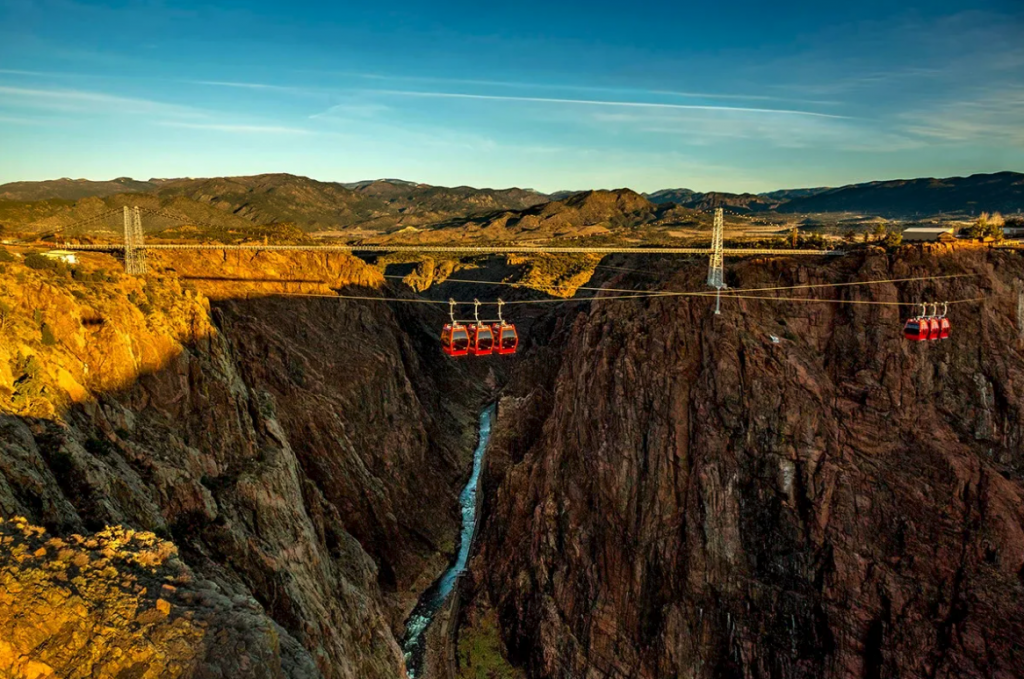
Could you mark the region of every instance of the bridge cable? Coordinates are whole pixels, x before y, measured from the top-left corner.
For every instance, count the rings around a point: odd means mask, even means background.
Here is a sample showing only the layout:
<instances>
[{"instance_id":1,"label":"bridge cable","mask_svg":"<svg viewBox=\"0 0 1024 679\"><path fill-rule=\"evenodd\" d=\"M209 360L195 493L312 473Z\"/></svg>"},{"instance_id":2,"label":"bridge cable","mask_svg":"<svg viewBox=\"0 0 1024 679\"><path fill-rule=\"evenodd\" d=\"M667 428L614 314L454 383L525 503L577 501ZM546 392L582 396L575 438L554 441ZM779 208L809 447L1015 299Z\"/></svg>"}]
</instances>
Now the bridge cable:
<instances>
[{"instance_id":1,"label":"bridge cable","mask_svg":"<svg viewBox=\"0 0 1024 679\"><path fill-rule=\"evenodd\" d=\"M832 283L809 284L790 286L776 286L756 288L745 288L725 289L722 294L728 294L733 297L740 298L736 293L753 292L767 292L779 290L787 290L868 285L888 283L895 283L975 277L981 274L953 274L951 275L913 277ZM603 292L635 293L653 297L688 296L698 294L694 291L651 291L617 288L562 285L549 285L549 289L570 289ZM525 288L537 290L537 288L523 283L510 282L483 281L468 279L447 278L436 283L440 285L446 282L472 284L504 286L516 288ZM403 276L383 274L385 279L405 279ZM699 293L701 296L708 294L713 296L718 293Z\"/></svg>"}]
</instances>

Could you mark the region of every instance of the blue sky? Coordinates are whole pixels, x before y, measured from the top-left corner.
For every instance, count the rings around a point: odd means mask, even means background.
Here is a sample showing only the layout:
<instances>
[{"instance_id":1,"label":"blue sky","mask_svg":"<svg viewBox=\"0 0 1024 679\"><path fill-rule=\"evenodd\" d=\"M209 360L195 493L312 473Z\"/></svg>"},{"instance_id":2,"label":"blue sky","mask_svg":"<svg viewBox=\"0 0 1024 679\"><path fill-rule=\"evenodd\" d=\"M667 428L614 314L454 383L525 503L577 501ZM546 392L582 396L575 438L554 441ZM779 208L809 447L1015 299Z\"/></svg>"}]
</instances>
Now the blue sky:
<instances>
[{"instance_id":1,"label":"blue sky","mask_svg":"<svg viewBox=\"0 0 1024 679\"><path fill-rule=\"evenodd\" d=\"M1020 0L849 2L735 0L731 2L559 2L337 3L322 8L299 2L80 2L76 0L0 0L0 182L69 176L86 178L207 176L289 172L335 181L396 177L436 184L559 189L630 187L644 192L673 186L702 190L757 191L903 177L960 175L1024 168L1024 7Z\"/></svg>"}]
</instances>

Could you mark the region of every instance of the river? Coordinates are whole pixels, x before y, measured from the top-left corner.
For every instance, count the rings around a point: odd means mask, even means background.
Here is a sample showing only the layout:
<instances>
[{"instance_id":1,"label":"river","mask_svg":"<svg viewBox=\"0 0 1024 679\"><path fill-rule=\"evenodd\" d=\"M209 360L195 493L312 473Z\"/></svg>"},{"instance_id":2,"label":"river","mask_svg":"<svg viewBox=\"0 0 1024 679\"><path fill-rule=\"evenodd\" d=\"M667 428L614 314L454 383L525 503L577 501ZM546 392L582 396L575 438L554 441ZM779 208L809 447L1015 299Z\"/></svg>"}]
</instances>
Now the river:
<instances>
[{"instance_id":1,"label":"river","mask_svg":"<svg viewBox=\"0 0 1024 679\"><path fill-rule=\"evenodd\" d=\"M458 553L452 563L424 593L410 615L406 623L406 631L402 644L408 676L412 679L420 676L425 653L426 632L434 618L453 589L459 575L465 570L476 525L477 489L483 459L490 433L491 421L496 406L492 405L480 412L478 443L473 455L473 465L471 475L459 497L462 519Z\"/></svg>"}]
</instances>

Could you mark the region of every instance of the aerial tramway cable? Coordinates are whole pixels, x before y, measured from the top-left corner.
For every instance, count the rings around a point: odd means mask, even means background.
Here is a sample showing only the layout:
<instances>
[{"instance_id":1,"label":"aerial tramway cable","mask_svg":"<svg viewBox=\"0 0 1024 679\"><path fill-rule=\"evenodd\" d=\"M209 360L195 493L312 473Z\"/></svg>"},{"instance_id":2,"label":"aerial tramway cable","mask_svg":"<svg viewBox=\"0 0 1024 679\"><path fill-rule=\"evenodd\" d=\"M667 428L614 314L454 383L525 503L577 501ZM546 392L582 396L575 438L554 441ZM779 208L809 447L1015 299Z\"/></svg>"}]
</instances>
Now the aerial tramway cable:
<instances>
[{"instance_id":1,"label":"aerial tramway cable","mask_svg":"<svg viewBox=\"0 0 1024 679\"><path fill-rule=\"evenodd\" d=\"M277 293L287 296L319 297L344 300L449 305L450 322L444 326L441 336L442 351L450 356L505 354L515 354L518 343L518 336L514 325L504 322L500 309L505 305L530 304L556 304L675 297L718 297L720 291L649 291L579 286L551 286L557 288L602 292L625 293L608 295L596 294L583 297L504 301L499 298L496 302L433 300L417 297L382 297L362 295L307 293ZM901 307L926 305L916 302L851 299L827 299L759 294L774 291L884 284L951 279L977 276L979 274L952 274L944 275L814 284L731 289L726 292L726 298L789 303L844 304ZM949 338L951 326L946 314L949 305L982 302L1000 295L944 301L942 315L938 314L938 303L932 302L933 313L929 316L926 309L917 317L907 320L903 336L914 341ZM520 287L531 287L524 284L449 278L441 282ZM497 304L499 321L480 321L479 308L481 304ZM474 306L474 321L458 322L453 311L458 304ZM405 277L385 275L389 279Z\"/></svg>"},{"instance_id":2,"label":"aerial tramway cable","mask_svg":"<svg viewBox=\"0 0 1024 679\"><path fill-rule=\"evenodd\" d=\"M937 280L977 276L979 274L956 274L952 275L914 277L833 283L810 284L795 286L779 286L755 288L731 288L725 293L729 298L787 302L857 304L900 306L919 306L920 303L876 300L849 300L741 294L745 293L829 287L842 287L891 283ZM716 297L717 293L709 291L653 291L575 286L577 290L625 293L617 295L594 295L583 297L504 301L499 303L507 305L522 304L573 303L597 301L611 301L627 299L647 299L663 297ZM289 296L321 297L336 299L445 305L450 301L434 300L417 297L386 297L315 293L284 293L274 293ZM536 289L524 284L464 279L445 279L445 282L503 286ZM951 304L978 302L993 298L990 296L947 301ZM475 301L453 301L458 305L472 305ZM478 302L482 304L492 305L500 302ZM566 288L572 286L550 286L554 288ZM398 276L384 276L388 278L403 278Z\"/></svg>"},{"instance_id":3,"label":"aerial tramway cable","mask_svg":"<svg viewBox=\"0 0 1024 679\"><path fill-rule=\"evenodd\" d=\"M752 288L733 288L723 290L722 294L738 298L744 298L733 293L756 292L766 292L780 290L788 290L854 286L961 278L978 276L980 274L954 274L950 275L911 277L835 283L805 284L801 285ZM716 296L718 293L689 291L654 290L650 291L619 288L560 285L550 285L550 289L567 289L603 292L633 293L645 296ZM448 282L536 289L532 286L523 283L511 282L483 281L470 279L447 278L437 284ZM406 277L395 275L383 275L389 279L403 279ZM776 299L768 296L764 299Z\"/></svg>"}]
</instances>

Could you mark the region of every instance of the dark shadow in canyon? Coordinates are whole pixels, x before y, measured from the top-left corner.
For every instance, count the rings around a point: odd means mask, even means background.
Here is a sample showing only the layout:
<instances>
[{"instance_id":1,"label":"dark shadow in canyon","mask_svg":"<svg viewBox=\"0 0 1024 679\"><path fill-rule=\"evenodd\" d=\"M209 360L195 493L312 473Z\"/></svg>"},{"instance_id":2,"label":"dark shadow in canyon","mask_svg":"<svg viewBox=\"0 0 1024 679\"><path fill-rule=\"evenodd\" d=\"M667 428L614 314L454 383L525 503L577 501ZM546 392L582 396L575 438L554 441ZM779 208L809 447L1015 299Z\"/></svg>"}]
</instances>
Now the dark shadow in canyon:
<instances>
[{"instance_id":1,"label":"dark shadow in canyon","mask_svg":"<svg viewBox=\"0 0 1024 679\"><path fill-rule=\"evenodd\" d=\"M441 354L437 337L445 315L431 306L272 296L212 301L210 315L216 332L186 344L158 370L143 372L121 390L95 394L90 402L72 405L58 420L1 416L0 508L6 516L23 515L56 536L95 532L110 524L151 531L176 543L185 562L199 575L235 593L251 593L270 616L313 654L326 676L345 676L330 667L366 655L365 676L390 677L381 633L400 638L405 615L455 551L460 526L458 496L471 467L478 409L495 391L515 357L454 360ZM368 289L344 288L347 293L381 294ZM89 323L102 327L105 319L89 317Z\"/></svg>"}]
</instances>

